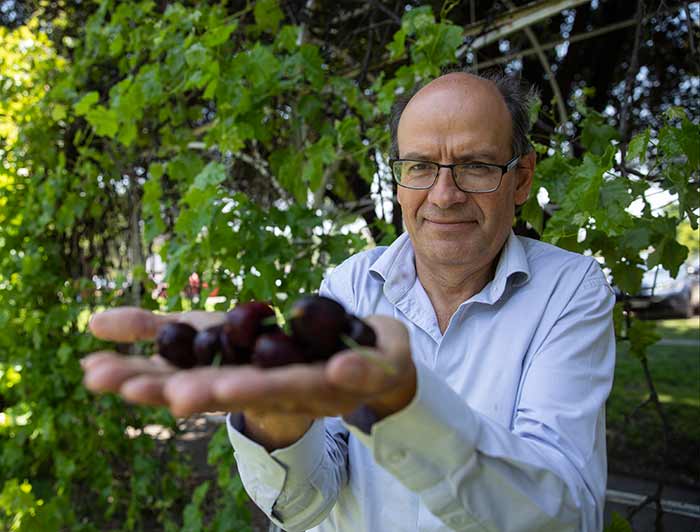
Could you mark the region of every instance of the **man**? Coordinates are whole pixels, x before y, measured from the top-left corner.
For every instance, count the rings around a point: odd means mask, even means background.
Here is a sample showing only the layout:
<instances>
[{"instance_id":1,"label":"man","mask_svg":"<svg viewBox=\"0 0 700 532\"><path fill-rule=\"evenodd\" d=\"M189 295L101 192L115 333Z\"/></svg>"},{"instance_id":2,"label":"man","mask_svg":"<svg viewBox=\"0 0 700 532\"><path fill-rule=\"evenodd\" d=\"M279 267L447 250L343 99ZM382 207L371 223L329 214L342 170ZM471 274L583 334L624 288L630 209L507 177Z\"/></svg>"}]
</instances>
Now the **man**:
<instances>
[{"instance_id":1,"label":"man","mask_svg":"<svg viewBox=\"0 0 700 532\"><path fill-rule=\"evenodd\" d=\"M611 317L614 297L596 261L515 235L510 231L515 208L529 197L536 157L528 148L527 94L515 79L499 76L490 79L454 72L430 82L400 108L393 129L398 160L391 162L406 230L391 246L363 252L347 260L325 279L320 292L341 301L349 311L367 318L378 333L378 352L397 369L390 374L350 350L336 355L324 366L292 366L264 372L252 368L200 369L173 374L172 369L156 362L96 354L85 360L86 384L93 389L118 391L132 401L167 405L178 415L214 408L237 412L229 416L229 434L244 485L257 504L285 530L350 531L510 531L601 530L606 479L604 404L610 390L614 365L614 339ZM152 337L159 322L180 317L158 317L133 309L119 309L96 316L91 326L98 336L123 339L126 330L136 338ZM183 318L194 322L215 317L191 313Z\"/></svg>"}]
</instances>

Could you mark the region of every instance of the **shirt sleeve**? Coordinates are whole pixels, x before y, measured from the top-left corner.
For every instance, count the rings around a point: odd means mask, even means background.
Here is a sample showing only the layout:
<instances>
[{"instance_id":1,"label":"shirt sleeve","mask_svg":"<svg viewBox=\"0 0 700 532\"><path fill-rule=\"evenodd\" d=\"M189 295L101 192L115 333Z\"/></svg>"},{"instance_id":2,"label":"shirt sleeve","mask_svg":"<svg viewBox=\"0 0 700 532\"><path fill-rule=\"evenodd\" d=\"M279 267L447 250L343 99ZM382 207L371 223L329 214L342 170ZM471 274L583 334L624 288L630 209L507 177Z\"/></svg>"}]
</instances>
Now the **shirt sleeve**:
<instances>
[{"instance_id":1,"label":"shirt sleeve","mask_svg":"<svg viewBox=\"0 0 700 532\"><path fill-rule=\"evenodd\" d=\"M405 409L372 425L370 434L348 423L349 431L372 450L375 461L420 497L429 510L454 531L530 531L535 530L592 532L602 530L607 465L606 461L604 405L611 388L615 357L615 342L611 316L615 298L597 265L593 265L542 343L524 363L519 393L511 427L502 426L474 410L438 376L417 362L418 386L416 397Z\"/></svg>"},{"instance_id":2,"label":"shirt sleeve","mask_svg":"<svg viewBox=\"0 0 700 532\"><path fill-rule=\"evenodd\" d=\"M324 520L333 507L342 488L347 482L347 444L348 432L341 422L335 418L316 420L302 438L286 448L278 449L269 453L261 446L244 435L244 420L241 414L229 414L227 424L229 439L233 447L239 474L247 493L258 506L276 524L289 532L309 530Z\"/></svg>"}]
</instances>

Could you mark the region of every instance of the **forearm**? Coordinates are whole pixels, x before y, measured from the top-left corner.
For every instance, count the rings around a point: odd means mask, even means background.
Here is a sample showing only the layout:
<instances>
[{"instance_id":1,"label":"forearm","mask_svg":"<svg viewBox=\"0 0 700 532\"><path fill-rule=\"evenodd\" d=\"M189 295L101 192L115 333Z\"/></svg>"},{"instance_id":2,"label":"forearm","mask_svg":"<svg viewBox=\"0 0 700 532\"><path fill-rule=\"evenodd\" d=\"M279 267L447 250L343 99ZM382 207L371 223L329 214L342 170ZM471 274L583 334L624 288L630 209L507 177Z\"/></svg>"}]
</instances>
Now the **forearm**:
<instances>
[{"instance_id":1,"label":"forearm","mask_svg":"<svg viewBox=\"0 0 700 532\"><path fill-rule=\"evenodd\" d=\"M408 488L419 495L428 509L448 526L456 530L467 530L476 523L486 526L485 530L514 531L537 530L595 530L590 527L580 526L587 512L596 513L596 502L578 471L561 452L552 448L547 449L528 439L490 421L469 408L452 390L439 384L439 378L428 373L419 378L419 387L428 392L429 399L420 394L406 410L373 425L370 436L351 426L351 431L371 448L378 464L393 475ZM456 418L452 413L459 402L463 413ZM427 384L426 379L434 379L432 384Z\"/></svg>"}]
</instances>

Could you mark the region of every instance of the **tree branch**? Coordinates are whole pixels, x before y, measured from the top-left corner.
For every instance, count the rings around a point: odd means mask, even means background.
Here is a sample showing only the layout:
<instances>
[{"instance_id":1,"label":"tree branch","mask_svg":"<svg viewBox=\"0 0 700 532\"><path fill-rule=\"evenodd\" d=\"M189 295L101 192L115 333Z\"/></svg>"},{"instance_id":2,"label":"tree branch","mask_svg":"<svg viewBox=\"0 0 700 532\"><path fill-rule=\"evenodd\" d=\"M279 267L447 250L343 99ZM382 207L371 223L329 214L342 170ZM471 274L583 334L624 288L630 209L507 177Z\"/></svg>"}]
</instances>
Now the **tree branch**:
<instances>
[{"instance_id":1,"label":"tree branch","mask_svg":"<svg viewBox=\"0 0 700 532\"><path fill-rule=\"evenodd\" d=\"M639 57L639 50L642 30L642 26L644 19L644 0L638 0L635 18L636 22L635 41L625 82L625 88L623 98L622 107L620 111L620 133L622 141L620 146L621 156L621 164L624 169L628 139L629 119L630 109L632 101L632 93L634 81L638 71Z\"/></svg>"},{"instance_id":2,"label":"tree branch","mask_svg":"<svg viewBox=\"0 0 700 532\"><path fill-rule=\"evenodd\" d=\"M530 26L525 26L524 31L535 51L546 74L555 99L559 114L560 124L565 124L568 119L565 103L558 83L554 74L551 69L549 62L541 47L538 39ZM515 8L511 0L507 0L506 3L511 9Z\"/></svg>"}]
</instances>

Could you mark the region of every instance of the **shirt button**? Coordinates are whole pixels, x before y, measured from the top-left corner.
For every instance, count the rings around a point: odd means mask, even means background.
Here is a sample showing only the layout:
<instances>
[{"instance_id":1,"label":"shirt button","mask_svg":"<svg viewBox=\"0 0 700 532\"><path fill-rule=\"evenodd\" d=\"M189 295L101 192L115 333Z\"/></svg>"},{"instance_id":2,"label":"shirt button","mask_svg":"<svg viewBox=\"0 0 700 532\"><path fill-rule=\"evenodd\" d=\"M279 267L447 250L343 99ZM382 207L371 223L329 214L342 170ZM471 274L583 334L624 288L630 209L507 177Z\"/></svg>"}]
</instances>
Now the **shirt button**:
<instances>
[{"instance_id":1,"label":"shirt button","mask_svg":"<svg viewBox=\"0 0 700 532\"><path fill-rule=\"evenodd\" d=\"M466 523L466 516L462 515L453 515L449 520L450 526L454 528L458 528L463 527Z\"/></svg>"},{"instance_id":2,"label":"shirt button","mask_svg":"<svg viewBox=\"0 0 700 532\"><path fill-rule=\"evenodd\" d=\"M406 458L407 454L405 450L396 450L389 455L388 459L390 463L394 463L395 464L404 461Z\"/></svg>"}]
</instances>

